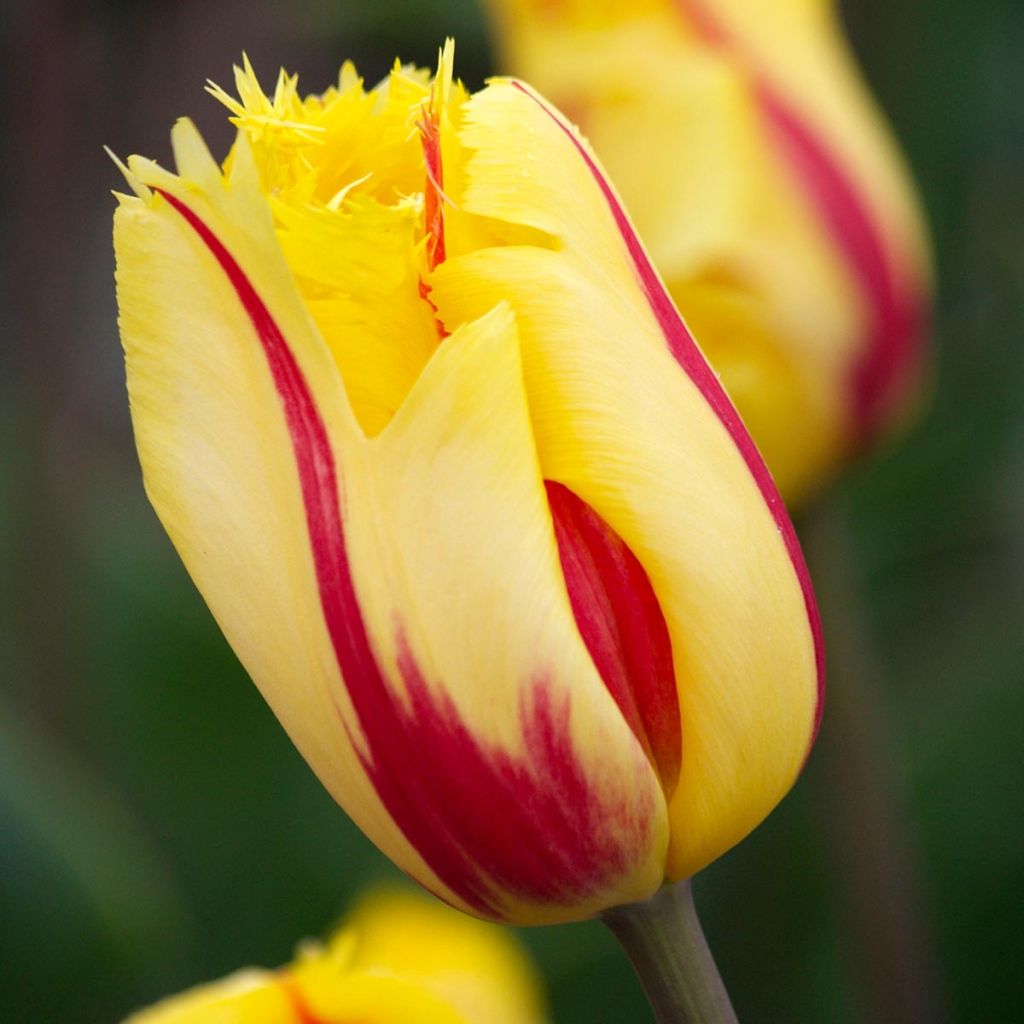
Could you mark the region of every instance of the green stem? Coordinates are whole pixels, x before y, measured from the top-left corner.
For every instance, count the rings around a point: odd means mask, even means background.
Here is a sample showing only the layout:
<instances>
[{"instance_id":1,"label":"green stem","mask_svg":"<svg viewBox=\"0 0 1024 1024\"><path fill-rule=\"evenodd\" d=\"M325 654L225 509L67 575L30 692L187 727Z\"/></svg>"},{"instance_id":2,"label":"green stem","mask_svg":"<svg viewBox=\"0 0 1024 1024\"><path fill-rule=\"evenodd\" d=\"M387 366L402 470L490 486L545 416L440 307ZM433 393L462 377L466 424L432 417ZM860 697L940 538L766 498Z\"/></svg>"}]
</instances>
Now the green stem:
<instances>
[{"instance_id":1,"label":"green stem","mask_svg":"<svg viewBox=\"0 0 1024 1024\"><path fill-rule=\"evenodd\" d=\"M604 914L603 919L628 954L640 979L659 1024L736 1024L737 1019L705 938L694 906L690 879L663 888L647 901L616 907Z\"/></svg>"}]
</instances>

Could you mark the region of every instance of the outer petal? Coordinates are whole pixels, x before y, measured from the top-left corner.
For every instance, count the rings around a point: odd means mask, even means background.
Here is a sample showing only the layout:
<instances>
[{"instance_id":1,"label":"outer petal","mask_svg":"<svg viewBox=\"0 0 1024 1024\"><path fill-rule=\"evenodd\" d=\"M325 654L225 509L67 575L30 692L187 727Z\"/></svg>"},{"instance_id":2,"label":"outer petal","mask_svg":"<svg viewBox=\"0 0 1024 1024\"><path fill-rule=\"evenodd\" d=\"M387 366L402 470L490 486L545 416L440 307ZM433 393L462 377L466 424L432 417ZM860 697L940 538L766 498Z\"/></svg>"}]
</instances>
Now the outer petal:
<instances>
[{"instance_id":1,"label":"outer petal","mask_svg":"<svg viewBox=\"0 0 1024 1024\"><path fill-rule=\"evenodd\" d=\"M185 562L239 656L312 766L361 827L407 871L450 900L482 914L525 921L569 919L649 894L660 880L667 834L664 803L655 775L590 662L569 608L529 427L511 316L500 311L446 341L391 424L373 441L360 434L325 347L302 308L273 237L243 146L236 148L231 183L223 182L193 130L184 126L174 137L183 182L139 160L133 173L163 195L127 202L117 214L119 294L137 439L151 498Z\"/></svg>"},{"instance_id":2,"label":"outer petal","mask_svg":"<svg viewBox=\"0 0 1024 1024\"><path fill-rule=\"evenodd\" d=\"M165 1000L129 1018L128 1024L401 1024L537 1024L547 1018L535 971L509 932L459 914L437 902L409 892L396 890L372 895L360 905L326 946L316 942L302 943L294 964L274 972L248 969Z\"/></svg>"},{"instance_id":3,"label":"outer petal","mask_svg":"<svg viewBox=\"0 0 1024 1024\"><path fill-rule=\"evenodd\" d=\"M488 250L451 260L431 278L432 294L448 326L474 315L501 294L513 304L520 326L527 387L543 472L586 500L628 544L649 574L671 633L682 717L683 759L680 781L670 806L671 836L668 875L690 875L748 833L788 790L803 762L816 723L821 665L816 609L792 527L753 445L672 307L608 184L583 144L543 102L514 82L496 86L472 99L464 141L475 153L468 168L469 186L458 203L470 213L522 221L556 236L555 252L525 247ZM523 155L528 146L543 173L511 185ZM506 138L484 129L504 125Z\"/></svg>"},{"instance_id":4,"label":"outer petal","mask_svg":"<svg viewBox=\"0 0 1024 1024\"><path fill-rule=\"evenodd\" d=\"M530 922L576 918L654 890L661 879L666 837L664 802L656 775L593 666L575 624L565 589L529 421L514 324L509 309L500 307L447 338L389 426L369 444L366 472L351 473L349 549L361 605L381 662L401 678L400 688L380 690L355 679L348 686L378 793L425 858L463 904L483 914Z\"/></svg>"},{"instance_id":5,"label":"outer petal","mask_svg":"<svg viewBox=\"0 0 1024 1024\"><path fill-rule=\"evenodd\" d=\"M864 86L840 32L835 0L672 0L703 41L725 48L748 68L757 83L769 84L782 100L833 153L837 163L852 175L855 189L866 198L876 229L884 236L886 244L907 261L907 270L928 278L929 263L920 209L904 162L879 111Z\"/></svg>"},{"instance_id":6,"label":"outer petal","mask_svg":"<svg viewBox=\"0 0 1024 1024\"><path fill-rule=\"evenodd\" d=\"M347 737L336 708L340 681L336 655L325 623L302 486L290 426L260 334L236 286L184 210L231 254L242 280L280 332L322 408L330 414L335 438L362 443L335 366L298 297L274 236L269 213L256 183L244 144L236 147L231 180L226 182L190 123L180 122L173 135L181 179L142 159L130 161L140 198L124 199L115 217L118 299L135 436L148 494L181 558L240 660L312 768L373 840L398 860L416 860L410 846L383 809Z\"/></svg>"}]
</instances>

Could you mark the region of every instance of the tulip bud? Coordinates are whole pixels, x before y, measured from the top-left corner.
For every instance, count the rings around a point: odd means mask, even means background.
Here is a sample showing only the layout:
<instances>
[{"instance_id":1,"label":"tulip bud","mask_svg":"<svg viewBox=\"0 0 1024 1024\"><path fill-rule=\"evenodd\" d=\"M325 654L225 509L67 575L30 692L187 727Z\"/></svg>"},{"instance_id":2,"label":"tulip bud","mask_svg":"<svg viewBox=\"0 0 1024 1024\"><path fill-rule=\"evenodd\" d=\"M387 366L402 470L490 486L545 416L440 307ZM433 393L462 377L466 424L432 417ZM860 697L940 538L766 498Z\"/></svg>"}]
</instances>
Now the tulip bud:
<instances>
[{"instance_id":1,"label":"tulip bud","mask_svg":"<svg viewBox=\"0 0 1024 1024\"><path fill-rule=\"evenodd\" d=\"M814 598L790 521L754 446L669 300L608 180L585 143L554 109L521 82L499 80L471 97L452 77L450 45L435 78L399 66L369 93L348 64L335 90L302 99L285 74L267 98L248 65L237 71L238 101L215 89L232 111L239 135L222 170L187 120L173 129L177 174L134 156L125 170L136 195L122 198L115 219L118 297L135 434L148 493L165 527L236 653L315 772L362 829L409 874L450 903L485 917L529 924L581 919L692 874L755 828L791 786L803 763L819 717L822 657Z\"/></svg>"},{"instance_id":2,"label":"tulip bud","mask_svg":"<svg viewBox=\"0 0 1024 1024\"><path fill-rule=\"evenodd\" d=\"M125 1024L351 1024L394 1024L397 1020L425 1024L541 1024L546 1016L534 968L511 935L489 925L471 920L427 899L398 891L377 893L364 901L327 943L305 942L293 963L278 970L247 969L165 1000L132 1016Z\"/></svg>"},{"instance_id":3,"label":"tulip bud","mask_svg":"<svg viewBox=\"0 0 1024 1024\"><path fill-rule=\"evenodd\" d=\"M799 500L821 485L840 464L903 419L919 388L930 301L930 268L925 230L908 172L860 79L840 32L835 5L827 0L605 0L489 0L506 66L530 80L582 126L616 182L672 296L753 434L787 501Z\"/></svg>"}]
</instances>

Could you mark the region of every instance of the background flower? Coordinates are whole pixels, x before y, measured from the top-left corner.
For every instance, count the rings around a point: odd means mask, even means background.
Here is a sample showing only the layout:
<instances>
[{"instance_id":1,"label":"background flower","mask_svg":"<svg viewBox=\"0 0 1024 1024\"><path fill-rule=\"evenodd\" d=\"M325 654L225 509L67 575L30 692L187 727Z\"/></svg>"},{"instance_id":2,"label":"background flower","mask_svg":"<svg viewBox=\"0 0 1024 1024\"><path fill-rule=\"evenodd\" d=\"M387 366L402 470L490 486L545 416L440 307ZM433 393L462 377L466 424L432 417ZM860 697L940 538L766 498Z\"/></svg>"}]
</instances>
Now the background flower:
<instances>
[{"instance_id":1,"label":"background flower","mask_svg":"<svg viewBox=\"0 0 1024 1024\"><path fill-rule=\"evenodd\" d=\"M347 1024L356 1019L365 1024L541 1024L546 1016L535 970L510 933L464 916L437 902L396 888L364 896L327 942L305 941L291 964L273 971L249 968L166 999L132 1016L126 1024L287 1024Z\"/></svg>"}]
</instances>

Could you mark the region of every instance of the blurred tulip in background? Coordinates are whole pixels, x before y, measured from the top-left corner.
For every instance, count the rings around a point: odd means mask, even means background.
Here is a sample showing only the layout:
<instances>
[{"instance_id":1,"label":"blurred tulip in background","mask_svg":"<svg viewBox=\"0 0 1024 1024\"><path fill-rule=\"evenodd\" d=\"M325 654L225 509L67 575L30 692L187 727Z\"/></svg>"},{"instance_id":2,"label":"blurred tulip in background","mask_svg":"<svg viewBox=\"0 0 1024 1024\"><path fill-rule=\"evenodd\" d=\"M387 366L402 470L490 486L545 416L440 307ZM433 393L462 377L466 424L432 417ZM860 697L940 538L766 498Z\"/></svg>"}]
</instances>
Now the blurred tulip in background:
<instances>
[{"instance_id":1,"label":"blurred tulip in background","mask_svg":"<svg viewBox=\"0 0 1024 1024\"><path fill-rule=\"evenodd\" d=\"M799 502L820 487L845 460L904 420L918 397L930 323L930 259L922 217L909 175L884 122L867 93L841 33L836 6L822 0L489 0L505 68L532 82L581 126L605 164L684 317L744 418L788 502Z\"/></svg>"},{"instance_id":2,"label":"blurred tulip in background","mask_svg":"<svg viewBox=\"0 0 1024 1024\"><path fill-rule=\"evenodd\" d=\"M398 890L375 893L360 903L326 944L310 941L300 946L295 962L280 970L247 969L165 1000L131 1017L125 1024L352 1024L542 1024L546 1018L540 984L532 965L510 934L495 926L473 920L427 898Z\"/></svg>"}]
</instances>

